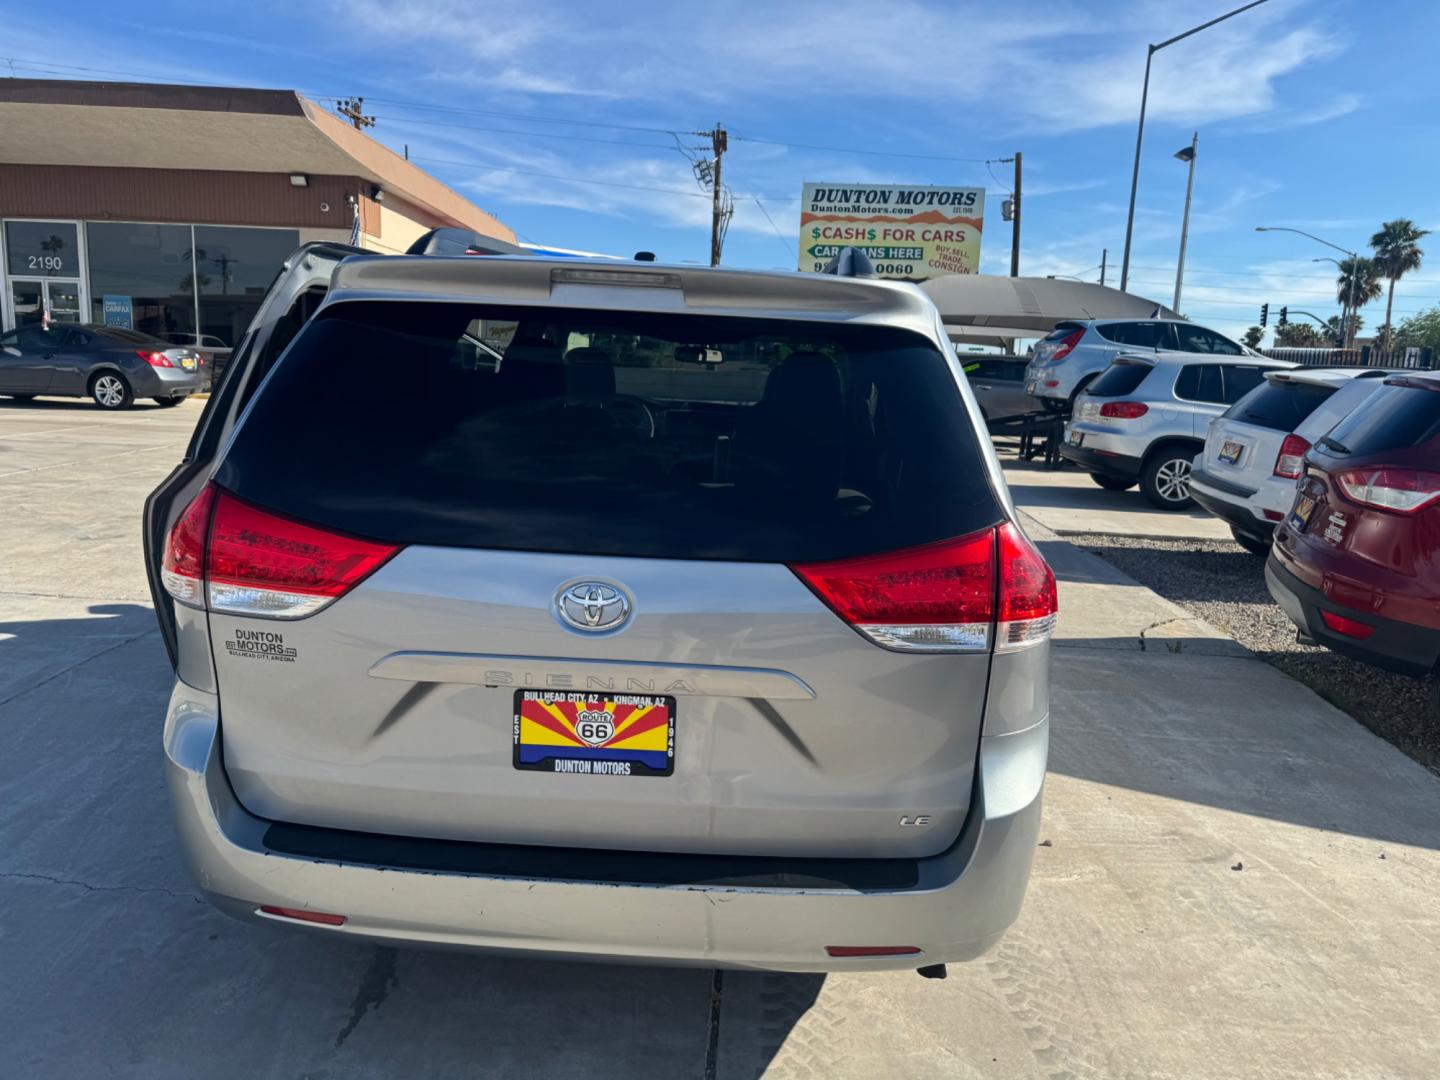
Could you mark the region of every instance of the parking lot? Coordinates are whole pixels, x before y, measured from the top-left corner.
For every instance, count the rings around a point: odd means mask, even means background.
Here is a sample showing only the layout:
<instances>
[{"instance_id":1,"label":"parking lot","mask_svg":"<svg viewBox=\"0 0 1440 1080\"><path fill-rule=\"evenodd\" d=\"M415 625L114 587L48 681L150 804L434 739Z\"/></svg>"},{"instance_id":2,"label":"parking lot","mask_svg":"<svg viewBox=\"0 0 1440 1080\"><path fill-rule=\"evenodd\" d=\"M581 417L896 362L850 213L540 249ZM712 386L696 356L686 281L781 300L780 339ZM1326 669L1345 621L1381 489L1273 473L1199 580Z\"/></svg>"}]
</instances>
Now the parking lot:
<instances>
[{"instance_id":1,"label":"parking lot","mask_svg":"<svg viewBox=\"0 0 1440 1080\"><path fill-rule=\"evenodd\" d=\"M1026 908L1004 944L938 983L907 974L806 976L533 962L371 947L230 922L199 900L177 858L161 770L160 726L172 676L150 610L138 539L142 499L178 460L202 403L103 414L85 402L0 403L0 794L7 811L0 823L0 1074L30 1077L634 1076L679 1077L1414 1077L1434 1075L1440 1028L1440 779L1200 618L1059 536L1060 532L1143 535L1207 535L1211 520L1152 512L1132 493L1104 493L1072 474L1014 468L1016 499L1061 581L1062 622L1054 653L1053 738L1044 825Z\"/></svg>"}]
</instances>

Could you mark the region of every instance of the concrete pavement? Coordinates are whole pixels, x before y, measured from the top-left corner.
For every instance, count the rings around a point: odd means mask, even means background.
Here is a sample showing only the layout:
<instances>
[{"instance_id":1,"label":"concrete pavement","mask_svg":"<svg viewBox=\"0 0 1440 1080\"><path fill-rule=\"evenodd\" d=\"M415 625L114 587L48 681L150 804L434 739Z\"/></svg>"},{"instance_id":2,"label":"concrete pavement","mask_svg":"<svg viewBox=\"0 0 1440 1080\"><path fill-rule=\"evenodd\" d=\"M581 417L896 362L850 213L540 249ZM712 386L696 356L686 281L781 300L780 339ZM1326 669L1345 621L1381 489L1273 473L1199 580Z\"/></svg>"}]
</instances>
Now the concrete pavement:
<instances>
[{"instance_id":1,"label":"concrete pavement","mask_svg":"<svg viewBox=\"0 0 1440 1080\"><path fill-rule=\"evenodd\" d=\"M1440 780L1211 628L1033 522L1031 528L1062 578L1062 622L1054 653L1053 746L1044 831L1025 911L1001 947L939 983L904 974L815 977L525 962L367 947L233 923L198 901L174 853L160 763L159 730L170 675L148 605L139 545L139 502L178 457L200 405L106 416L82 405L0 407L0 805L0 1075L23 1077L518 1076L583 1077L1423 1077L1433 1075L1440 1038Z\"/></svg>"}]
</instances>

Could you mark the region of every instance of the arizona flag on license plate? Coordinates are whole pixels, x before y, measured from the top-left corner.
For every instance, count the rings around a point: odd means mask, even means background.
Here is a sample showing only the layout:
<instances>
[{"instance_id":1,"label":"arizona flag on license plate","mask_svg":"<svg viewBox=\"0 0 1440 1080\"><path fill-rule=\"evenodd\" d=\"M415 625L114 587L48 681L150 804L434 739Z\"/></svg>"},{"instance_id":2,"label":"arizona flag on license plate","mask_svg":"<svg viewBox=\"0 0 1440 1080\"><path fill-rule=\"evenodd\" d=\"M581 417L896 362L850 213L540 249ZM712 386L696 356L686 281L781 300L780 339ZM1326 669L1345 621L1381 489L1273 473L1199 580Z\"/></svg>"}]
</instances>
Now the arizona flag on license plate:
<instances>
[{"instance_id":1,"label":"arizona flag on license plate","mask_svg":"<svg viewBox=\"0 0 1440 1080\"><path fill-rule=\"evenodd\" d=\"M515 694L513 765L519 769L586 775L671 775L673 771L675 699L661 696L610 694L600 696L578 693L520 690Z\"/></svg>"}]
</instances>

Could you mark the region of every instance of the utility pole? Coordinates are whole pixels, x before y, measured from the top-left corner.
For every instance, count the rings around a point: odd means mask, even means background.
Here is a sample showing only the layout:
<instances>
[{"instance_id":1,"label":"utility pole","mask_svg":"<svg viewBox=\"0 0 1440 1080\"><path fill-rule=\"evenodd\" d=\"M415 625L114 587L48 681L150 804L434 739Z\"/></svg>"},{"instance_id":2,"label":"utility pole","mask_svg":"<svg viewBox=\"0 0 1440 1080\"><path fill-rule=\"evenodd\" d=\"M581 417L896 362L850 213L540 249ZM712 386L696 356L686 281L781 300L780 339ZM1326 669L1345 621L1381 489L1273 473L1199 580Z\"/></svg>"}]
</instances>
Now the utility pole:
<instances>
[{"instance_id":1,"label":"utility pole","mask_svg":"<svg viewBox=\"0 0 1440 1080\"><path fill-rule=\"evenodd\" d=\"M726 211L722 181L722 166L723 156L728 148L728 136L722 125L717 124L713 131L702 133L711 140L713 156L712 192L712 219L710 265L715 267L720 264L724 233L729 214Z\"/></svg>"},{"instance_id":2,"label":"utility pole","mask_svg":"<svg viewBox=\"0 0 1440 1080\"><path fill-rule=\"evenodd\" d=\"M1100 279L1099 284L1103 286L1106 284L1107 261L1108 255L1108 249L1102 249L1102 260L1100 266Z\"/></svg>"},{"instance_id":3,"label":"utility pole","mask_svg":"<svg viewBox=\"0 0 1440 1080\"><path fill-rule=\"evenodd\" d=\"M1019 277L1022 203L1022 154L1018 150L1014 155L1014 181L1011 264L1010 277Z\"/></svg>"},{"instance_id":4,"label":"utility pole","mask_svg":"<svg viewBox=\"0 0 1440 1080\"><path fill-rule=\"evenodd\" d=\"M343 98L337 102L336 109L339 114L349 119L355 129L362 130L367 127L373 127L376 122L375 116L368 116L363 113L363 97Z\"/></svg>"}]
</instances>

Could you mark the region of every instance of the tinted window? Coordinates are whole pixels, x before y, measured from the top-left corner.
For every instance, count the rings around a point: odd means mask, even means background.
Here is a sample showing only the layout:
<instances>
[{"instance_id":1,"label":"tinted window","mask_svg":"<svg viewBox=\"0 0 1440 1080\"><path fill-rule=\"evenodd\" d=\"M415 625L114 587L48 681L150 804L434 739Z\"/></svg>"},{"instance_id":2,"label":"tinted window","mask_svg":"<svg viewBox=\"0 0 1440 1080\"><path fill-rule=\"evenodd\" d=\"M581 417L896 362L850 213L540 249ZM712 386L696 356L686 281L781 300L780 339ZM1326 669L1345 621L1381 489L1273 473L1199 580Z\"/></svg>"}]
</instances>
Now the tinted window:
<instances>
[{"instance_id":1,"label":"tinted window","mask_svg":"<svg viewBox=\"0 0 1440 1080\"><path fill-rule=\"evenodd\" d=\"M66 348L82 348L89 345L92 339L90 334L80 331L72 331L66 336L64 344Z\"/></svg>"},{"instance_id":2,"label":"tinted window","mask_svg":"<svg viewBox=\"0 0 1440 1080\"><path fill-rule=\"evenodd\" d=\"M1241 347L1207 328L1177 322L1174 328L1177 336L1178 348L1183 351L1221 355L1244 355Z\"/></svg>"},{"instance_id":3,"label":"tinted window","mask_svg":"<svg viewBox=\"0 0 1440 1080\"><path fill-rule=\"evenodd\" d=\"M6 342L26 353L43 352L58 348L63 339L64 331L56 328L46 329L37 324L20 328L15 333L14 340Z\"/></svg>"},{"instance_id":4,"label":"tinted window","mask_svg":"<svg viewBox=\"0 0 1440 1080\"><path fill-rule=\"evenodd\" d=\"M162 339L140 331L113 327L107 327L101 333L110 339L128 344L159 344L164 345L169 343Z\"/></svg>"},{"instance_id":5,"label":"tinted window","mask_svg":"<svg viewBox=\"0 0 1440 1080\"><path fill-rule=\"evenodd\" d=\"M1335 386L1286 381L1265 381L1244 396L1223 415L1228 418L1283 432L1292 432L1337 390Z\"/></svg>"},{"instance_id":6,"label":"tinted window","mask_svg":"<svg viewBox=\"0 0 1440 1080\"><path fill-rule=\"evenodd\" d=\"M834 558L910 546L975 531L1001 519L978 446L944 355L921 336L881 327L647 313L353 302L333 306L305 327L274 370L217 474L218 483L262 505L347 532L401 542L559 552L786 562Z\"/></svg>"},{"instance_id":7,"label":"tinted window","mask_svg":"<svg viewBox=\"0 0 1440 1080\"><path fill-rule=\"evenodd\" d=\"M1151 349L1171 347L1170 323L1156 321L1154 322L1130 322L1098 325L1097 330L1103 337L1113 342L1133 347Z\"/></svg>"},{"instance_id":8,"label":"tinted window","mask_svg":"<svg viewBox=\"0 0 1440 1080\"><path fill-rule=\"evenodd\" d=\"M1056 325L1052 332L1042 340L1049 342L1057 342L1068 336L1076 330L1083 329L1083 324L1074 322L1063 322Z\"/></svg>"},{"instance_id":9,"label":"tinted window","mask_svg":"<svg viewBox=\"0 0 1440 1080\"><path fill-rule=\"evenodd\" d=\"M1333 450L1341 447L1356 455L1369 455L1393 450L1410 449L1440 435L1440 380L1435 380L1436 390L1389 384L1382 386L1353 412L1337 424L1327 437L1327 443Z\"/></svg>"},{"instance_id":10,"label":"tinted window","mask_svg":"<svg viewBox=\"0 0 1440 1080\"><path fill-rule=\"evenodd\" d=\"M1176 396L1182 399L1199 402L1219 404L1230 404L1226 400L1221 366L1214 364L1191 364L1185 366L1177 377L1174 390Z\"/></svg>"},{"instance_id":11,"label":"tinted window","mask_svg":"<svg viewBox=\"0 0 1440 1080\"><path fill-rule=\"evenodd\" d=\"M1135 391L1153 369L1152 365L1140 363L1115 363L1108 368L1088 386L1087 391L1092 396L1110 397L1127 395Z\"/></svg>"},{"instance_id":12,"label":"tinted window","mask_svg":"<svg viewBox=\"0 0 1440 1080\"><path fill-rule=\"evenodd\" d=\"M1220 370L1223 381L1223 404L1234 404L1247 394L1258 387L1263 380L1263 369L1257 366L1225 365Z\"/></svg>"}]
</instances>

